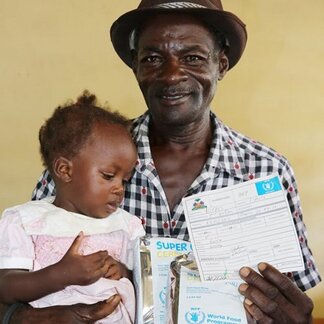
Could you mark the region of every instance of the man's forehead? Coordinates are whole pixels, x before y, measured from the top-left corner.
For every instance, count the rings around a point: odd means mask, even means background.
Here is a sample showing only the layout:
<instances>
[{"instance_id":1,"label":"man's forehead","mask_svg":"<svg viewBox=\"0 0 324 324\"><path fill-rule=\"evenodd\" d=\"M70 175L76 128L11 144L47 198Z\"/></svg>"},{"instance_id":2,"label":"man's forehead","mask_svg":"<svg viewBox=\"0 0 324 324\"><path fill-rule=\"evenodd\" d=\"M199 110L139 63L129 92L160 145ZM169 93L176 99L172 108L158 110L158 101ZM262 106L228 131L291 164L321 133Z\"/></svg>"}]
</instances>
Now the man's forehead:
<instances>
[{"instance_id":1,"label":"man's forehead","mask_svg":"<svg viewBox=\"0 0 324 324\"><path fill-rule=\"evenodd\" d=\"M141 46L144 39L145 46L149 45L148 42L157 45L161 42L168 41L189 42L193 45L198 46L210 44L209 39L214 44L216 36L214 34L210 29L205 26L205 24L198 19L187 14L179 14L159 14L146 20L141 26L137 32L137 46Z\"/></svg>"},{"instance_id":2,"label":"man's forehead","mask_svg":"<svg viewBox=\"0 0 324 324\"><path fill-rule=\"evenodd\" d=\"M174 38L178 38L186 32L192 35L198 33L204 37L213 37L212 32L207 28L203 22L196 18L187 14L173 13L171 14L158 14L151 17L143 22L136 32L137 39L142 36L142 34L148 35L154 37L155 35L158 39L161 35L162 36Z\"/></svg>"}]
</instances>

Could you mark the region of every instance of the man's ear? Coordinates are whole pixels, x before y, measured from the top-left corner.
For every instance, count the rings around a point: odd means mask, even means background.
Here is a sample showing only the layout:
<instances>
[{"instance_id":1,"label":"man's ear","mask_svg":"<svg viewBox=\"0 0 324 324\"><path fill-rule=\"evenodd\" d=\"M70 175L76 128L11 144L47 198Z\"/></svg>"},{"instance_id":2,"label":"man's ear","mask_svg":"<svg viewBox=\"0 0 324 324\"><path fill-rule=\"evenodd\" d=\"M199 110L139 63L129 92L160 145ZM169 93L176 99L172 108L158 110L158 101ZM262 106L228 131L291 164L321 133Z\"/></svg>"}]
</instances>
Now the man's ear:
<instances>
[{"instance_id":1,"label":"man's ear","mask_svg":"<svg viewBox=\"0 0 324 324\"><path fill-rule=\"evenodd\" d=\"M54 160L53 166L53 170L56 177L62 181L66 183L71 182L72 178L72 170L73 164L71 160L61 156Z\"/></svg>"},{"instance_id":2,"label":"man's ear","mask_svg":"<svg viewBox=\"0 0 324 324\"><path fill-rule=\"evenodd\" d=\"M227 55L223 52L225 51L221 51L219 54L218 61L219 59L219 74L218 79L219 81L223 79L225 75L229 68L229 61Z\"/></svg>"}]
</instances>

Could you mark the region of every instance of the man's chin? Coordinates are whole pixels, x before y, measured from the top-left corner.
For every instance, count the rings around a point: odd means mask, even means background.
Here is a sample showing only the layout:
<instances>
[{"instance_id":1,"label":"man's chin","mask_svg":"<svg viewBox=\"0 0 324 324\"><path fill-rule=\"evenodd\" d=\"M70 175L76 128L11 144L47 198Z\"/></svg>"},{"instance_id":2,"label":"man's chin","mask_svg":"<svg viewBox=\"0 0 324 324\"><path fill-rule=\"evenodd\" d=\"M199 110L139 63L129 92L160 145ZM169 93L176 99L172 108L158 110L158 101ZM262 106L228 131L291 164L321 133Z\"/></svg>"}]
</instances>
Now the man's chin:
<instances>
[{"instance_id":1,"label":"man's chin","mask_svg":"<svg viewBox=\"0 0 324 324\"><path fill-rule=\"evenodd\" d=\"M172 128L176 129L177 128L182 129L186 127L194 122L192 116L186 116L183 114L175 113L171 113L167 116L165 115L161 117L155 118L154 117L155 123L156 123L160 124L158 125L163 125L168 128L172 127Z\"/></svg>"}]
</instances>

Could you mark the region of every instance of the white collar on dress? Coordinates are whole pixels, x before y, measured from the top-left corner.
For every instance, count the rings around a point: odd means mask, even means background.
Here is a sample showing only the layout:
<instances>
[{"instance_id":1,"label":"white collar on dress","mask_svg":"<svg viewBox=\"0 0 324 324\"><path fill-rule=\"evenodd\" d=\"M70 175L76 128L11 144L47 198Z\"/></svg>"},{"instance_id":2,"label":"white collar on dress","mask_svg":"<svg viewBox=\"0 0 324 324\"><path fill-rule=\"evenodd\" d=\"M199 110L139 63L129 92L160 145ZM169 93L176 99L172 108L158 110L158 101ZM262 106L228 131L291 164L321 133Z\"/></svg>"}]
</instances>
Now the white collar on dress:
<instances>
[{"instance_id":1,"label":"white collar on dress","mask_svg":"<svg viewBox=\"0 0 324 324\"><path fill-rule=\"evenodd\" d=\"M134 236L143 235L142 233L134 233L134 226L130 226L131 220L137 221L136 217L123 210L118 207L117 211L105 218L99 219L67 211L52 204L55 198L56 197L50 197L36 201L31 201L21 206L20 212L22 223L26 231L30 235L49 235L58 237L69 236L77 236L81 230L86 235L108 233L120 230L122 230ZM139 232L141 228L139 226Z\"/></svg>"}]
</instances>

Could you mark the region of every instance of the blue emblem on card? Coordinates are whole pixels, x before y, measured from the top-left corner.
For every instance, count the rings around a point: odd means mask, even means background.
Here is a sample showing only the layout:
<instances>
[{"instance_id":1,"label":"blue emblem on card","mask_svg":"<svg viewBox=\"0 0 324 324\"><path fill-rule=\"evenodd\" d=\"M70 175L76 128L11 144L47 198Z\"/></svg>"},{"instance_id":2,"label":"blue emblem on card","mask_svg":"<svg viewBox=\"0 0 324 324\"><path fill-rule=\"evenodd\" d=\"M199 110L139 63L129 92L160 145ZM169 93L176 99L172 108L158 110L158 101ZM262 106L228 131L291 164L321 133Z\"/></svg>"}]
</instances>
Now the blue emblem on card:
<instances>
[{"instance_id":1,"label":"blue emblem on card","mask_svg":"<svg viewBox=\"0 0 324 324\"><path fill-rule=\"evenodd\" d=\"M200 310L200 308L195 307L190 310L191 311L186 312L185 317L186 322L189 324L201 324L205 321L205 317L206 317L205 313Z\"/></svg>"},{"instance_id":2,"label":"blue emblem on card","mask_svg":"<svg viewBox=\"0 0 324 324\"><path fill-rule=\"evenodd\" d=\"M263 195L278 191L282 190L281 189L281 185L278 176L277 176L270 179L257 182L255 184L258 195Z\"/></svg>"}]
</instances>

